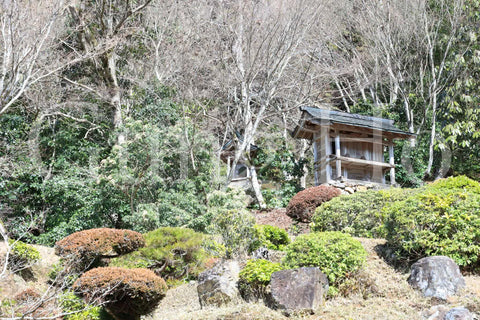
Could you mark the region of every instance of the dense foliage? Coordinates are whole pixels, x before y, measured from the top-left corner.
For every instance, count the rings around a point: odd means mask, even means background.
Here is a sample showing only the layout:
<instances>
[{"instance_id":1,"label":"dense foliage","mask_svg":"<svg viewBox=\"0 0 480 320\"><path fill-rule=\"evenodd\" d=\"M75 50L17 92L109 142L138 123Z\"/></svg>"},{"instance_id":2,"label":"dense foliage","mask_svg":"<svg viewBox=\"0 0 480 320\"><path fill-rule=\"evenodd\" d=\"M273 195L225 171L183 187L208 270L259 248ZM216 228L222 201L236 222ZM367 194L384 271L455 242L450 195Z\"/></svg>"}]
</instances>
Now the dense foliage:
<instances>
[{"instance_id":1,"label":"dense foliage","mask_svg":"<svg viewBox=\"0 0 480 320\"><path fill-rule=\"evenodd\" d=\"M146 245L138 250L123 256L114 259L110 262L110 266L124 267L129 268L147 268L153 271L160 276L168 281L188 279L195 279L198 275L202 271L213 262L213 258L207 251L204 245L210 243L207 236L187 228L169 227L163 227L145 234Z\"/></svg>"},{"instance_id":2,"label":"dense foliage","mask_svg":"<svg viewBox=\"0 0 480 320\"><path fill-rule=\"evenodd\" d=\"M350 235L335 231L330 232L314 232L298 236L286 249L287 253L283 263L286 268L311 267L319 267L321 271L327 275L331 288L335 288L345 280L348 275L360 269L366 261L367 253L359 241L352 238Z\"/></svg>"},{"instance_id":3,"label":"dense foliage","mask_svg":"<svg viewBox=\"0 0 480 320\"><path fill-rule=\"evenodd\" d=\"M265 296L267 286L270 282L272 274L277 271L284 270L281 264L262 259L255 259L253 260L248 260L244 268L240 272L238 286L243 297L247 300L264 298Z\"/></svg>"},{"instance_id":4,"label":"dense foliage","mask_svg":"<svg viewBox=\"0 0 480 320\"><path fill-rule=\"evenodd\" d=\"M406 197L420 191L417 189L409 189L394 188L376 191L372 190L363 192L359 192L349 195L344 195L334 198L318 207L315 212L312 219L314 231L341 231L355 236L362 237L385 238L386 233L384 225L386 218L383 208L394 202L405 199Z\"/></svg>"},{"instance_id":5,"label":"dense foliage","mask_svg":"<svg viewBox=\"0 0 480 320\"><path fill-rule=\"evenodd\" d=\"M267 225L254 225L254 239L250 246L249 250L254 251L260 247L264 247L268 249L277 250L282 250L290 243L290 239L287 232L285 230L278 227Z\"/></svg>"},{"instance_id":6,"label":"dense foliage","mask_svg":"<svg viewBox=\"0 0 480 320\"><path fill-rule=\"evenodd\" d=\"M259 245L278 250L289 243L285 232L271 227L254 227L255 218L246 208L285 207L292 218L304 222L313 222L313 231L341 231L355 236L386 237L400 258L410 261L426 255L443 254L453 257L464 269L479 269L479 184L464 176L428 183L447 176L463 175L480 180L480 0L375 1L349 0L324 2L320 0L239 1L79 0L69 3L67 11L63 0L48 0L48 5L31 5L31 1L4 1L0 6L0 37L2 41L0 88L0 224L3 237L56 247L59 253L75 257L75 264L65 258L54 273L59 278L76 268L78 272L123 253L135 251L111 263L131 267L150 267L168 280L193 278L213 261L212 257L246 255ZM289 132L299 123L299 105L307 105L392 119L399 129L415 134L411 140L395 140L396 181L402 186L418 189L374 191L335 198L340 191L321 186L298 192L314 183L312 168L325 159L314 159L311 141L290 138ZM334 284L360 265L364 253L350 240L336 233L315 233L288 244L287 266L322 264ZM246 192L228 188L237 160L248 165L255 174L243 182L253 186ZM14 242L11 263L24 267L39 259L37 252L21 242ZM140 233L147 233L145 249Z\"/></svg>"},{"instance_id":7,"label":"dense foliage","mask_svg":"<svg viewBox=\"0 0 480 320\"><path fill-rule=\"evenodd\" d=\"M108 267L104 268L95 268L85 273L74 283L73 288L77 294L82 295L87 302L102 301L105 307L116 319L127 320L135 320L140 319L140 316L147 314L154 310L156 306L165 295L167 287L163 279L155 275L152 271L145 269L127 269L121 268Z\"/></svg>"},{"instance_id":8,"label":"dense foliage","mask_svg":"<svg viewBox=\"0 0 480 320\"><path fill-rule=\"evenodd\" d=\"M85 303L82 299L77 296L71 291L67 291L59 296L59 305L63 311L65 320L106 320L111 318L107 317L103 311L101 307L95 306L90 306Z\"/></svg>"},{"instance_id":9,"label":"dense foliage","mask_svg":"<svg viewBox=\"0 0 480 320\"><path fill-rule=\"evenodd\" d=\"M226 257L232 257L239 256L247 254L251 246L253 241L255 241L255 231L254 227L255 223L255 218L252 213L244 209L235 209L231 210L221 210L213 217L211 225L209 229L211 233L221 235L222 243L226 249Z\"/></svg>"},{"instance_id":10,"label":"dense foliage","mask_svg":"<svg viewBox=\"0 0 480 320\"><path fill-rule=\"evenodd\" d=\"M310 222L315 209L323 203L328 201L335 197L339 196L341 194L340 190L334 187L330 186L318 186L314 187L311 187L297 193L290 201L286 209L287 215L299 221L304 222Z\"/></svg>"},{"instance_id":11,"label":"dense foliage","mask_svg":"<svg viewBox=\"0 0 480 320\"><path fill-rule=\"evenodd\" d=\"M479 183L465 177L456 177L437 181L425 187L421 192L413 194L386 207L383 211L388 218L386 225L388 244L397 249L399 258L413 261L425 256L438 255L443 255L451 257L461 266L467 269L478 269L480 265L479 257L480 247L480 202Z\"/></svg>"},{"instance_id":12,"label":"dense foliage","mask_svg":"<svg viewBox=\"0 0 480 320\"><path fill-rule=\"evenodd\" d=\"M9 244L11 250L8 263L9 268L13 271L18 271L30 267L40 259L40 254L38 250L32 246L25 243L21 241L17 241L9 239Z\"/></svg>"},{"instance_id":13,"label":"dense foliage","mask_svg":"<svg viewBox=\"0 0 480 320\"><path fill-rule=\"evenodd\" d=\"M479 119L479 2L452 0L430 1L424 6L414 6L407 0L386 3L356 1L351 5L343 1L333 2L325 16L316 10L304 10L319 7L315 1L289 3L291 10L282 13L272 1L257 1L241 8L199 1L183 6L176 2L138 1L139 10L129 10L120 0L112 0L113 11L104 11L104 0L81 1L63 11L61 1L51 0L51 6L9 6L0 13L8 27L0 30L2 36L10 41L2 61L8 70L0 84L0 216L12 238L51 246L57 241L75 232L95 228L129 228L143 233L167 226L183 226L206 232L217 210L211 208L210 195L226 185L227 167L222 153L227 145L237 148L243 161L256 166L259 179L265 187L254 196L258 203L261 194L269 207L284 207L295 193L312 183L312 152L308 142L290 139L288 133L298 122L298 110L291 106L328 104L329 108L393 119L400 129L417 134L414 141L395 141L397 180L402 186L419 187L424 181L454 174L463 174L476 179L480 176ZM244 14L246 34L236 32L236 14ZM312 210L297 209L291 215L308 222ZM328 52L328 60L312 59L306 52ZM31 29L24 28L24 16L39 18ZM119 37L107 51L103 45L109 42L111 33ZM239 65L248 67L240 77L233 77ZM257 52L252 61L238 61L250 56L239 52ZM296 46L286 47L287 42L277 40L288 36ZM112 25L104 21L119 22L115 33ZM255 144L255 157L246 150ZM174 19L175 25L162 24L170 18ZM290 28L293 20L303 28ZM15 37L4 34L15 29ZM322 32L328 33L323 39L317 39ZM215 15L204 15L213 10L218 11ZM94 32L83 26L96 26ZM236 92L240 87L249 92ZM26 52L21 60L18 52ZM344 69L335 66L340 61ZM307 179L302 179L308 167ZM330 71L317 77L324 70Z\"/></svg>"}]
</instances>

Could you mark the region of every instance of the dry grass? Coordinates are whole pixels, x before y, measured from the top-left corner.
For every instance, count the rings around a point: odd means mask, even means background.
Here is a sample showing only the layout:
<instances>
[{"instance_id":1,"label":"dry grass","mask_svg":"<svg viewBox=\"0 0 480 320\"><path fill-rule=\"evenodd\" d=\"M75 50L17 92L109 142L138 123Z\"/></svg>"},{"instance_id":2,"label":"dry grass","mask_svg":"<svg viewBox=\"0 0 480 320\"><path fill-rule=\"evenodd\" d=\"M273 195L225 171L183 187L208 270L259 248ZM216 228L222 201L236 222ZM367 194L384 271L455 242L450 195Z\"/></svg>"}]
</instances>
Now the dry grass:
<instances>
[{"instance_id":1,"label":"dry grass","mask_svg":"<svg viewBox=\"0 0 480 320\"><path fill-rule=\"evenodd\" d=\"M47 282L49 273L54 265L58 262L60 258L55 253L53 248L37 245L31 245L39 251L41 259L31 267L33 275L32 279L25 280L19 275L8 272L0 281L0 301L7 298L11 298L17 294L28 288L34 288L41 292L46 290L48 286ZM0 256L4 256L6 249L4 242L0 242ZM4 264L0 264L1 268Z\"/></svg>"},{"instance_id":2,"label":"dry grass","mask_svg":"<svg viewBox=\"0 0 480 320\"><path fill-rule=\"evenodd\" d=\"M480 313L480 277L472 275L465 276L467 287L460 295L450 298L447 302L423 297L417 292L410 288L407 282L408 274L397 271L385 262L379 255L385 240L359 238L363 245L369 254L364 273L374 285L372 292L351 294L348 298L341 297L327 300L322 309L312 316L296 317L287 318L280 313L272 310L263 305L243 302L231 306L220 308L209 308L201 309L198 299L195 283L189 283L169 290L157 309L151 316L144 317L145 320L252 320L296 319L317 320L380 320L427 319L438 308L448 309L459 306L464 306L473 312ZM0 298L11 297L29 287L33 287L42 291L42 287L46 286L47 274L51 267L58 259L51 248L35 246L41 252L41 259L34 269L36 282L27 282L16 275L2 280L0 284Z\"/></svg>"},{"instance_id":3,"label":"dry grass","mask_svg":"<svg viewBox=\"0 0 480 320\"><path fill-rule=\"evenodd\" d=\"M408 274L399 272L386 263L376 252L385 244L385 240L359 238L369 255L365 271L366 275L374 284L375 290L364 298L365 294L353 294L346 298L342 297L328 300L320 311L314 315L299 317L301 316L286 318L280 313L272 310L260 304L242 303L232 306L220 308L201 309L198 300L195 283L190 283L170 290L153 315L145 318L145 320L194 320L198 319L211 320L248 320L252 319L265 320L275 319L342 320L382 320L427 319L436 305L442 304L444 308L448 309L459 306L465 306L471 311L476 312L480 311L480 276L465 276L467 287L463 293L444 302L434 299L424 297L416 291L410 288L407 282Z\"/></svg>"},{"instance_id":4,"label":"dry grass","mask_svg":"<svg viewBox=\"0 0 480 320\"><path fill-rule=\"evenodd\" d=\"M263 320L286 319L287 318L261 304L257 304L241 302L235 305L218 308L207 308L201 309L198 298L196 287L196 283L188 283L168 291L166 296L153 314L143 318L146 320L198 320L196 319L209 320Z\"/></svg>"}]
</instances>

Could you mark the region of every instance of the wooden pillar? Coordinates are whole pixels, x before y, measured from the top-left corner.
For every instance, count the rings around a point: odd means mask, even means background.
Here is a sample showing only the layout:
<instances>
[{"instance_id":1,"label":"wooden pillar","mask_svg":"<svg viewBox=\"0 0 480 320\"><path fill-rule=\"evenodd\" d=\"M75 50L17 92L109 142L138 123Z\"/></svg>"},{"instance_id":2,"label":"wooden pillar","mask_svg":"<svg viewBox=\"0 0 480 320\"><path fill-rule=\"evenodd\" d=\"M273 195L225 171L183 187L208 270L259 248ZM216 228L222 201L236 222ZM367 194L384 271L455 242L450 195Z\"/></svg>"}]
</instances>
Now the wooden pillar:
<instances>
[{"instance_id":1,"label":"wooden pillar","mask_svg":"<svg viewBox=\"0 0 480 320\"><path fill-rule=\"evenodd\" d=\"M340 143L340 134L338 130L336 130L335 133L335 154L337 158L336 163L336 178L339 179L342 175L341 160L337 159L341 156Z\"/></svg>"},{"instance_id":2,"label":"wooden pillar","mask_svg":"<svg viewBox=\"0 0 480 320\"><path fill-rule=\"evenodd\" d=\"M323 136L326 153L325 157L326 171L326 180L327 184L329 181L330 183L332 170L330 160L330 154L332 154L330 138L330 134L329 130L324 132L324 138Z\"/></svg>"},{"instance_id":3,"label":"wooden pillar","mask_svg":"<svg viewBox=\"0 0 480 320\"><path fill-rule=\"evenodd\" d=\"M316 186L320 184L319 178L318 161L318 152L317 137L317 133L313 134L313 140L314 138L313 145L314 163L314 174L315 184Z\"/></svg>"},{"instance_id":4,"label":"wooden pillar","mask_svg":"<svg viewBox=\"0 0 480 320\"><path fill-rule=\"evenodd\" d=\"M382 131L378 130L374 130L373 133L373 151L372 160L378 162L384 163L384 152L383 145L382 141L383 141ZM375 182L382 183L384 178L384 170L379 166L373 166L372 179Z\"/></svg>"},{"instance_id":5,"label":"wooden pillar","mask_svg":"<svg viewBox=\"0 0 480 320\"><path fill-rule=\"evenodd\" d=\"M392 140L390 140L389 143L389 164L393 166L395 165L394 158L394 145ZM390 183L391 185L395 185L396 184L395 177L395 167L391 167L393 168L390 168Z\"/></svg>"}]
</instances>

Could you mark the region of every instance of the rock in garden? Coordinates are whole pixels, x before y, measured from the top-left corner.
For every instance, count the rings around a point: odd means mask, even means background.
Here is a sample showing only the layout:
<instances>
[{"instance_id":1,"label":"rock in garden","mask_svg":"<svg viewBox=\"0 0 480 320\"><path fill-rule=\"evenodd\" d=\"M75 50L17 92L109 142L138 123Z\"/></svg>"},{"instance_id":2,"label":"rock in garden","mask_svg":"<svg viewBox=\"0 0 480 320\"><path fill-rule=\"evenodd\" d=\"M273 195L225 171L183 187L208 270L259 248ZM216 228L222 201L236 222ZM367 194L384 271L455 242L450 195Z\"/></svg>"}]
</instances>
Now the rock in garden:
<instances>
[{"instance_id":1,"label":"rock in garden","mask_svg":"<svg viewBox=\"0 0 480 320\"><path fill-rule=\"evenodd\" d=\"M426 297L434 297L446 300L450 296L454 295L461 289L465 287L465 282L460 272L458 265L450 258L443 256L433 256L431 257L422 258L412 265L410 277L408 279L409 284L415 289L420 290Z\"/></svg>"},{"instance_id":2,"label":"rock in garden","mask_svg":"<svg viewBox=\"0 0 480 320\"><path fill-rule=\"evenodd\" d=\"M348 194L352 194L356 191L351 187L346 187L345 189L345 193L346 191Z\"/></svg>"},{"instance_id":3,"label":"rock in garden","mask_svg":"<svg viewBox=\"0 0 480 320\"><path fill-rule=\"evenodd\" d=\"M456 307L447 312L443 320L473 320L473 317L469 310L463 307Z\"/></svg>"},{"instance_id":4,"label":"rock in garden","mask_svg":"<svg viewBox=\"0 0 480 320\"><path fill-rule=\"evenodd\" d=\"M282 309L288 314L296 312L308 312L312 313L322 305L328 290L328 280L325 274L322 273L319 268L313 267L304 267L302 268L278 271L272 274L270 283L271 289L272 307L276 309Z\"/></svg>"},{"instance_id":5,"label":"rock in garden","mask_svg":"<svg viewBox=\"0 0 480 320\"><path fill-rule=\"evenodd\" d=\"M269 249L264 247L260 247L252 253L252 258L255 259L262 259L269 260L269 255L270 257L269 250Z\"/></svg>"},{"instance_id":6,"label":"rock in garden","mask_svg":"<svg viewBox=\"0 0 480 320\"><path fill-rule=\"evenodd\" d=\"M204 272L199 275L197 288L200 304L203 307L212 305L217 307L238 301L239 293L237 286L237 282L239 278L240 267L237 261L231 260L225 260L218 263L212 268Z\"/></svg>"},{"instance_id":7,"label":"rock in garden","mask_svg":"<svg viewBox=\"0 0 480 320\"><path fill-rule=\"evenodd\" d=\"M427 312L423 318L427 320L473 320L473 315L469 311L469 310L463 307L458 307L451 309L444 305L437 305L431 307L429 311Z\"/></svg>"},{"instance_id":8,"label":"rock in garden","mask_svg":"<svg viewBox=\"0 0 480 320\"><path fill-rule=\"evenodd\" d=\"M366 186L360 185L356 187L356 191L359 192L364 192L368 190Z\"/></svg>"}]
</instances>

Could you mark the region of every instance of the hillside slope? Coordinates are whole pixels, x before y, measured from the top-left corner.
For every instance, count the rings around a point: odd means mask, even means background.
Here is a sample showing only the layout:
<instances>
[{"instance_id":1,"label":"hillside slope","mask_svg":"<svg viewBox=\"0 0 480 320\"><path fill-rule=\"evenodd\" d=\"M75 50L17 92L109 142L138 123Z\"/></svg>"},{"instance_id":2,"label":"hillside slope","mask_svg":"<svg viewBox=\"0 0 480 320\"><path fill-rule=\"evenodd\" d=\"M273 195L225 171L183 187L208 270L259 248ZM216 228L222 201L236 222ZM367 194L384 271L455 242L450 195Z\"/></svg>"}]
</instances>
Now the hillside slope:
<instances>
[{"instance_id":1,"label":"hillside slope","mask_svg":"<svg viewBox=\"0 0 480 320\"><path fill-rule=\"evenodd\" d=\"M465 276L467 287L461 295L452 298L445 302L423 297L409 286L407 282L408 274L397 271L391 266L379 255L382 251L385 240L359 238L369 255L365 269L364 277L371 285L371 289L366 292L355 293L346 298L340 297L327 301L322 311L312 316L298 317L292 317L288 319L356 320L389 320L412 319L427 319L438 309L444 307L448 309L459 306L464 306L473 312L480 312L480 276ZM245 320L256 319L260 320L281 319L287 319L282 315L260 304L243 303L235 306L220 308L201 309L198 300L195 283L189 283L170 290L155 312L145 320L185 320L190 319L219 320L236 319Z\"/></svg>"}]
</instances>

